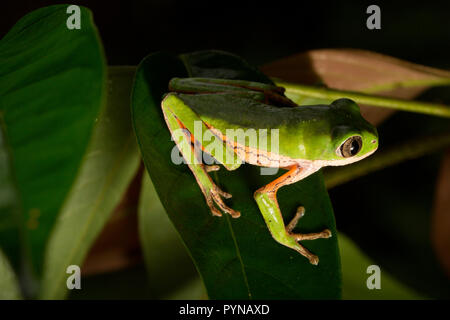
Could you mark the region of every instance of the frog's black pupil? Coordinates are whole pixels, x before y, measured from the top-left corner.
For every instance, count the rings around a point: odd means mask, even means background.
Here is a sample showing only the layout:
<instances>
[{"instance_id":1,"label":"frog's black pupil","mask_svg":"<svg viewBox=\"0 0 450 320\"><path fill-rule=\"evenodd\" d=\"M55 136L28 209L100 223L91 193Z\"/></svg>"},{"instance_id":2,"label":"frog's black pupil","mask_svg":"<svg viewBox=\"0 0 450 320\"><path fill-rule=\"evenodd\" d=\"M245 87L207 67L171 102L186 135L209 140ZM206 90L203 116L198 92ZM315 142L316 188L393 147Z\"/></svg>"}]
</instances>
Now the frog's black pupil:
<instances>
[{"instance_id":1,"label":"frog's black pupil","mask_svg":"<svg viewBox=\"0 0 450 320\"><path fill-rule=\"evenodd\" d=\"M359 143L356 139L352 141L352 146L351 144L350 152L352 156L358 153L359 149Z\"/></svg>"}]
</instances>

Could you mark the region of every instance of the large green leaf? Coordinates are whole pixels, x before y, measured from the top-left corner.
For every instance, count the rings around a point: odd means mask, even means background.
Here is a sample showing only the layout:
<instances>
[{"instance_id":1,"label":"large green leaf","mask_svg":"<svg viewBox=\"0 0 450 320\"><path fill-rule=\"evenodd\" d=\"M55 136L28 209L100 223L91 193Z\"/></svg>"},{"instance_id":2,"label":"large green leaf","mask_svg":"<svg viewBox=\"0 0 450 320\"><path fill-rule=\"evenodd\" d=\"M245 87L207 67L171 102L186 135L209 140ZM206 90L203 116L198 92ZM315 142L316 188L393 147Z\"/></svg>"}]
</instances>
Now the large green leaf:
<instances>
[{"instance_id":1,"label":"large green leaf","mask_svg":"<svg viewBox=\"0 0 450 320\"><path fill-rule=\"evenodd\" d=\"M84 157L80 171L68 197L60 213L46 250L44 276L41 297L46 299L63 298L67 292L66 283L67 275L66 270L69 265L81 265L91 245L104 226L113 210L117 206L136 172L140 162L140 158L130 120L130 109L129 100L134 72L134 68L120 67L110 67L108 77L109 88L106 108L99 118L88 149Z\"/></svg>"},{"instance_id":2,"label":"large green leaf","mask_svg":"<svg viewBox=\"0 0 450 320\"><path fill-rule=\"evenodd\" d=\"M74 180L90 139L95 122L105 98L106 70L102 47L89 10L81 7L81 29L68 30L65 22L69 16L66 12L67 5L58 5L39 9L23 17L0 42L0 111L12 164L23 211L24 235L27 252L32 261L33 273L39 277L42 273L44 253L47 240Z\"/></svg>"},{"instance_id":3,"label":"large green leaf","mask_svg":"<svg viewBox=\"0 0 450 320\"><path fill-rule=\"evenodd\" d=\"M173 77L202 76L270 82L265 76L237 57L220 52L204 51L178 57L162 53L153 54L144 59L137 71L132 98L132 110L134 127L144 162L163 205L187 247L204 282L210 298L217 299L232 298L236 299L329 298L339 298L341 291L341 277L337 238L321 239L304 243L308 248L320 257L320 265L314 266L298 253L280 245L272 239L253 198L253 191L272 180L277 176L261 176L258 167L245 165L231 173L223 169L213 175L214 180L224 189L234 195L230 205L243 213L239 219L231 219L228 215L220 218L211 215L200 190L187 166L172 164L170 155L174 145L164 121L160 107L161 98L167 90L168 81ZM336 234L335 224L331 206L320 172L298 183L282 188L278 195L281 208L287 220L293 217L297 206L304 205L308 210L300 223L301 232L312 232L328 227Z\"/></svg>"}]
</instances>

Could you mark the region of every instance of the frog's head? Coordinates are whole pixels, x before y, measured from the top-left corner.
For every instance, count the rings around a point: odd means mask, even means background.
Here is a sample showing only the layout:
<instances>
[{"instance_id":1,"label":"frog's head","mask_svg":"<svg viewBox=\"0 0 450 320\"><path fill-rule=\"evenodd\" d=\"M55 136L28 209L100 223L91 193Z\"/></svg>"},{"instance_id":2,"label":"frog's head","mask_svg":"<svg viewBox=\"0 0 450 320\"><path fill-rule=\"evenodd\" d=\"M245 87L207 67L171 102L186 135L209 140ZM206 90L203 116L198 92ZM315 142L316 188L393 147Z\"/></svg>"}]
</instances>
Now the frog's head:
<instances>
[{"instance_id":1,"label":"frog's head","mask_svg":"<svg viewBox=\"0 0 450 320\"><path fill-rule=\"evenodd\" d=\"M332 102L330 112L332 112L334 120L332 124L330 153L328 156L330 160L325 165L337 166L352 163L360 160L372 154L378 147L378 136L376 128L362 117L360 111L359 106L353 101L349 99L339 99Z\"/></svg>"}]
</instances>

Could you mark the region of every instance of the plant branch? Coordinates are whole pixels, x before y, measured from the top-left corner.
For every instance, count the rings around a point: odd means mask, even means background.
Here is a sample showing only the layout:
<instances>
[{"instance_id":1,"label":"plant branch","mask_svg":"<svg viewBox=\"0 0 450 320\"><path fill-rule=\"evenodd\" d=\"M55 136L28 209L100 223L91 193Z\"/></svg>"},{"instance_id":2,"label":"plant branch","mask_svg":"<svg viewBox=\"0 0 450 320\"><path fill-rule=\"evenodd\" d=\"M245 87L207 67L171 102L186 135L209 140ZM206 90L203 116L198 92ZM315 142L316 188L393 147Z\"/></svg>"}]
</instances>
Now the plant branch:
<instances>
[{"instance_id":1,"label":"plant branch","mask_svg":"<svg viewBox=\"0 0 450 320\"><path fill-rule=\"evenodd\" d=\"M316 98L331 100L335 100L341 98L348 98L353 100L358 103L373 106L388 108L405 111L425 114L443 117L450 118L450 106L439 104L425 102L397 99L385 97L350 91L339 90L319 87L315 86L310 86L287 82L280 80L274 79L276 84L285 88L287 93L291 92L300 95Z\"/></svg>"}]
</instances>

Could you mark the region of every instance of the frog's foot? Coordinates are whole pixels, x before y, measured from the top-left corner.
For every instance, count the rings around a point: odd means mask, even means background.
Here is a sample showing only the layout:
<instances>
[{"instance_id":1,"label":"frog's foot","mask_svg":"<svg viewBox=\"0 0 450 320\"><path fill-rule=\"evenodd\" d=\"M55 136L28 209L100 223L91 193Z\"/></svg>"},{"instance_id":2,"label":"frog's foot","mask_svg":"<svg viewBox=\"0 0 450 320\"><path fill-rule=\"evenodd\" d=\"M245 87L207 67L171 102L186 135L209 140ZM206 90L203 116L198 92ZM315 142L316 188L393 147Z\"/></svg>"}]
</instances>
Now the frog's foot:
<instances>
[{"instance_id":1,"label":"frog's foot","mask_svg":"<svg viewBox=\"0 0 450 320\"><path fill-rule=\"evenodd\" d=\"M228 199L232 197L232 195L221 190L218 186L214 184L212 188L209 190L208 195L206 198L207 203L213 215L218 216L222 216L221 212L216 208L215 204L224 212L230 214L233 218L237 218L240 217L240 212L234 210L225 205L225 204L222 199L222 197Z\"/></svg>"},{"instance_id":2,"label":"frog's foot","mask_svg":"<svg viewBox=\"0 0 450 320\"><path fill-rule=\"evenodd\" d=\"M296 241L309 240L313 240L321 238L330 238L332 235L331 231L328 229L316 233L302 234L293 233L292 231L296 226L300 218L304 215L305 211L304 207L300 206L297 210L296 214L294 217L286 227L286 233ZM310 252L300 244L298 245L300 246L295 249L299 252L309 260L311 264L317 265L319 261L318 257Z\"/></svg>"}]
</instances>

